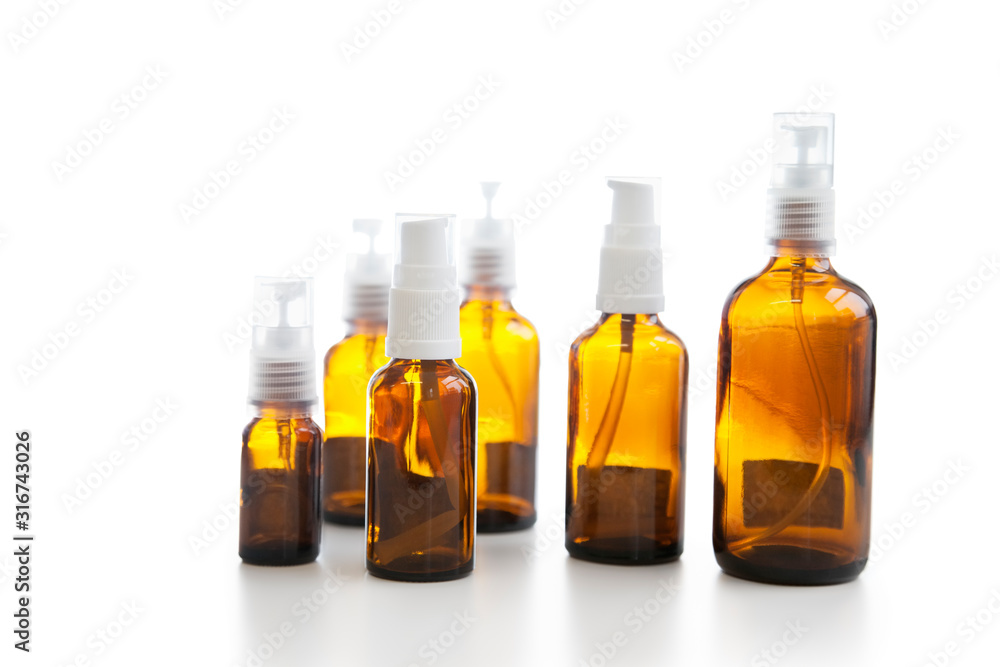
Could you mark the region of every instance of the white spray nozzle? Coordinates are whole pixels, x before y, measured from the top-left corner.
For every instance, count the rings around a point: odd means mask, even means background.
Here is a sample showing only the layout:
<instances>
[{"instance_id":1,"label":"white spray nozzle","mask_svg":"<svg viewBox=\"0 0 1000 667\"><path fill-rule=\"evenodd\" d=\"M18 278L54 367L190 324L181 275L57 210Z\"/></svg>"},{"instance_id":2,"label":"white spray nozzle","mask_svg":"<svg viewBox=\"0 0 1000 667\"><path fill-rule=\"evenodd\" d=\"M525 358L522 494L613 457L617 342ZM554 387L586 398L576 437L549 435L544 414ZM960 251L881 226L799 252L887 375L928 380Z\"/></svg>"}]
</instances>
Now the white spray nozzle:
<instances>
[{"instance_id":1,"label":"white spray nozzle","mask_svg":"<svg viewBox=\"0 0 1000 667\"><path fill-rule=\"evenodd\" d=\"M613 192L610 224L606 225L602 247L597 300L597 308L605 313L648 314L660 312L664 304L662 270L662 254L658 216L658 199L660 180L656 178L610 178L607 183Z\"/></svg>"},{"instance_id":2,"label":"white spray nozzle","mask_svg":"<svg viewBox=\"0 0 1000 667\"><path fill-rule=\"evenodd\" d=\"M489 220L493 220L492 204L501 184L498 182L481 182L481 188L483 196L486 202L486 214L485 218Z\"/></svg>"},{"instance_id":3,"label":"white spray nozzle","mask_svg":"<svg viewBox=\"0 0 1000 667\"><path fill-rule=\"evenodd\" d=\"M382 219L354 219L352 226L353 234L351 253L347 255L343 316L346 321L363 320L373 322L385 322L387 317L388 293L391 280L391 255L387 252L379 252L379 236L383 226Z\"/></svg>"},{"instance_id":4,"label":"white spray nozzle","mask_svg":"<svg viewBox=\"0 0 1000 667\"><path fill-rule=\"evenodd\" d=\"M375 253L375 241L382 227L382 220L378 219L354 219L352 225L352 229L354 233L367 237L367 251L370 255Z\"/></svg>"},{"instance_id":5,"label":"white spray nozzle","mask_svg":"<svg viewBox=\"0 0 1000 667\"><path fill-rule=\"evenodd\" d=\"M485 218L462 221L461 248L461 263L460 272L462 284L469 286L512 288L515 284L514 225L510 220L494 218L493 203L501 184L497 182L481 182L481 188L485 203Z\"/></svg>"},{"instance_id":6,"label":"white spray nozzle","mask_svg":"<svg viewBox=\"0 0 1000 667\"><path fill-rule=\"evenodd\" d=\"M386 342L386 355L391 358L414 359L453 359L461 355L461 345L458 314L459 300L453 252L454 217L447 215L424 215L398 214L397 218L396 255L389 300L388 327Z\"/></svg>"},{"instance_id":7,"label":"white spray nozzle","mask_svg":"<svg viewBox=\"0 0 1000 667\"><path fill-rule=\"evenodd\" d=\"M608 185L613 191L611 223L629 225L656 225L655 214L655 192L652 184L641 182L621 180L609 180Z\"/></svg>"},{"instance_id":8,"label":"white spray nozzle","mask_svg":"<svg viewBox=\"0 0 1000 667\"><path fill-rule=\"evenodd\" d=\"M316 399L312 315L312 281L307 279L258 277L255 282L255 306L262 319L253 327L251 347L251 370L249 399L251 403L274 402L312 402Z\"/></svg>"},{"instance_id":9,"label":"white spray nozzle","mask_svg":"<svg viewBox=\"0 0 1000 667\"><path fill-rule=\"evenodd\" d=\"M834 170L834 115L830 113L775 113L773 123L775 148L772 158L772 174L766 213L766 239L773 253L784 255L793 254L816 256L828 256L835 249L833 176Z\"/></svg>"}]
</instances>

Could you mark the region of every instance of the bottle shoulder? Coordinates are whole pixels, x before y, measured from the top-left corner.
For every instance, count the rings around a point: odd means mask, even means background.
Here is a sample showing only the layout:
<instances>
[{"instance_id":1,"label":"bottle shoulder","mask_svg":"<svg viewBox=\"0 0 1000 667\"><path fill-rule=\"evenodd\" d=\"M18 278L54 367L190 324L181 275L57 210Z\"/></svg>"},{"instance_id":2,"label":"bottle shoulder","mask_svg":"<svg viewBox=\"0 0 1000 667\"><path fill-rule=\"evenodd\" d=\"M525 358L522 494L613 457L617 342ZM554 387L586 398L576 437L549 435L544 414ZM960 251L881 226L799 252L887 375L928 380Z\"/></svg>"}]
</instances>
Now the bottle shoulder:
<instances>
[{"instance_id":1,"label":"bottle shoulder","mask_svg":"<svg viewBox=\"0 0 1000 667\"><path fill-rule=\"evenodd\" d=\"M433 382L442 396L454 393L475 392L475 383L471 375L454 360L410 360L394 359L374 373L370 382L371 393L384 392L406 391Z\"/></svg>"},{"instance_id":2,"label":"bottle shoulder","mask_svg":"<svg viewBox=\"0 0 1000 667\"><path fill-rule=\"evenodd\" d=\"M658 354L663 353L687 356L687 349L681 338L662 323L656 315L641 315L635 317L635 322L631 323L630 332L623 334L631 337L633 354ZM616 354L623 344L622 315L602 315L601 320L578 336L571 348L571 354L576 356L602 350L609 350Z\"/></svg>"},{"instance_id":3,"label":"bottle shoulder","mask_svg":"<svg viewBox=\"0 0 1000 667\"><path fill-rule=\"evenodd\" d=\"M372 335L356 334L342 339L329 348L324 358L324 367L328 369L343 367L347 369L358 366L365 367L365 361L370 354L372 358L379 365L386 363L389 359L385 355L385 334Z\"/></svg>"},{"instance_id":4,"label":"bottle shoulder","mask_svg":"<svg viewBox=\"0 0 1000 667\"><path fill-rule=\"evenodd\" d=\"M538 336L536 327L530 320L514 308L510 302L469 300L463 303L460 309L460 325L467 330L470 337L475 336L477 331L481 331L482 327L488 320L492 320L492 335L537 342ZM463 340L468 336L463 331Z\"/></svg>"},{"instance_id":5,"label":"bottle shoulder","mask_svg":"<svg viewBox=\"0 0 1000 667\"><path fill-rule=\"evenodd\" d=\"M856 284L840 275L831 266L823 270L807 269L796 273L788 268L768 266L762 271L738 284L730 293L723 308L723 319L729 321L749 319L764 324L790 315L792 304L800 302L804 310L816 317L852 319L868 319L874 322L875 314L873 302L866 292Z\"/></svg>"},{"instance_id":6,"label":"bottle shoulder","mask_svg":"<svg viewBox=\"0 0 1000 667\"><path fill-rule=\"evenodd\" d=\"M312 439L322 440L323 436L322 428L308 415L299 415L288 419L284 419L268 416L256 416L246 425L243 431L243 439L244 445L252 440L268 438L277 434L280 429L279 424L286 422L290 423L292 431L296 434L296 438L301 441Z\"/></svg>"}]
</instances>

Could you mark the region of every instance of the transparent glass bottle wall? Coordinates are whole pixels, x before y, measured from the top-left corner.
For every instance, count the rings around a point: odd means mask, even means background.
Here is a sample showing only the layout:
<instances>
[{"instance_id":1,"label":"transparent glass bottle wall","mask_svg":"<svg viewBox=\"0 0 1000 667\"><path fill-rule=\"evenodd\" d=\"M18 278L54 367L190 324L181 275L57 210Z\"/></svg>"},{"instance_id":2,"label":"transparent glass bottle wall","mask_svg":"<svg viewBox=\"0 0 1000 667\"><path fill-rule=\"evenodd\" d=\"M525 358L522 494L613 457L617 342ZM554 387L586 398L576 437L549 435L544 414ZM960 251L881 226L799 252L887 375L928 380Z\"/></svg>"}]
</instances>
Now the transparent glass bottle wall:
<instances>
[{"instance_id":1,"label":"transparent glass bottle wall","mask_svg":"<svg viewBox=\"0 0 1000 667\"><path fill-rule=\"evenodd\" d=\"M682 341L662 325L656 315L603 314L595 326L581 334L570 349L566 521L566 548L572 556L600 562L631 564L662 562L676 559L683 551L684 485L688 356Z\"/></svg>"},{"instance_id":2,"label":"transparent glass bottle wall","mask_svg":"<svg viewBox=\"0 0 1000 667\"><path fill-rule=\"evenodd\" d=\"M715 473L714 546L718 562L725 571L745 578L776 583L807 584L833 583L855 579L866 564L869 546L872 466L872 436L876 319L872 302L862 289L838 275L827 258L796 256L773 257L763 271L735 288L724 307L719 346Z\"/></svg>"},{"instance_id":3,"label":"transparent glass bottle wall","mask_svg":"<svg viewBox=\"0 0 1000 667\"><path fill-rule=\"evenodd\" d=\"M293 565L314 561L319 554L321 531L320 498L320 448L323 438L322 429L310 419L307 405L265 405L258 408L256 415L244 430L241 460L241 478L239 555L245 562L264 565Z\"/></svg>"},{"instance_id":4,"label":"transparent glass bottle wall","mask_svg":"<svg viewBox=\"0 0 1000 667\"><path fill-rule=\"evenodd\" d=\"M374 375L369 388L369 404L367 544L367 567L372 573L385 578L412 581L436 581L459 578L470 573L474 565L475 514L476 390L472 377L452 360L393 360Z\"/></svg>"},{"instance_id":5,"label":"transparent glass bottle wall","mask_svg":"<svg viewBox=\"0 0 1000 667\"><path fill-rule=\"evenodd\" d=\"M323 446L323 514L327 521L347 525L364 525L366 464L366 425L367 385L374 372L390 361L385 355L386 322L371 322L364 320L355 320L348 323L348 330L345 338L329 349L324 360L324 396L326 427L326 439Z\"/></svg>"},{"instance_id":6,"label":"transparent glass bottle wall","mask_svg":"<svg viewBox=\"0 0 1000 667\"><path fill-rule=\"evenodd\" d=\"M478 394L477 527L478 532L496 532L530 527L536 521L535 496L537 445L539 346L537 332L531 323L514 309L507 289L496 287L469 287L461 309L462 357L457 361L475 377Z\"/></svg>"}]
</instances>

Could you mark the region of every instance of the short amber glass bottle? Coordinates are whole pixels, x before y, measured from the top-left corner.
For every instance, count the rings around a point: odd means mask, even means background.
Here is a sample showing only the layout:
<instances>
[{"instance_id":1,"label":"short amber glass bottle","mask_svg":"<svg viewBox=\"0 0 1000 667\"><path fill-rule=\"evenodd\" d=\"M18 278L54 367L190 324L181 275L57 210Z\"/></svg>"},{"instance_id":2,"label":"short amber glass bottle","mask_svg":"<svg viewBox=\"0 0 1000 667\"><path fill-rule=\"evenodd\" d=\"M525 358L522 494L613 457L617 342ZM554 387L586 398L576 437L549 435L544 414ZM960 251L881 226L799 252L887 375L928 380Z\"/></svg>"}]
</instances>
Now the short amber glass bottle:
<instances>
[{"instance_id":1,"label":"short amber glass bottle","mask_svg":"<svg viewBox=\"0 0 1000 667\"><path fill-rule=\"evenodd\" d=\"M740 577L774 583L805 584L835 583L855 579L866 564L869 546L872 456L872 438L876 317L871 300L862 289L838 275L827 258L791 254L773 257L763 271L736 288L725 305L720 335L715 467L714 549L723 570Z\"/></svg>"},{"instance_id":2,"label":"short amber glass bottle","mask_svg":"<svg viewBox=\"0 0 1000 667\"><path fill-rule=\"evenodd\" d=\"M326 426L326 440L323 446L323 515L326 520L338 524L360 526L364 524L366 463L366 421L367 385L375 371L390 361L384 354L386 327L385 321L354 320L349 322L346 337L329 349L324 361L324 395Z\"/></svg>"},{"instance_id":3,"label":"short amber glass bottle","mask_svg":"<svg viewBox=\"0 0 1000 667\"><path fill-rule=\"evenodd\" d=\"M535 498L538 402L539 343L536 331L531 323L513 308L507 288L470 286L461 308L462 357L457 361L475 377L479 395L477 477L477 531L496 532L528 528L536 521Z\"/></svg>"},{"instance_id":4,"label":"short amber glass bottle","mask_svg":"<svg viewBox=\"0 0 1000 667\"><path fill-rule=\"evenodd\" d=\"M682 341L661 324L656 314L603 314L597 324L579 336L571 348L570 359L566 521L566 548L572 556L600 562L631 564L663 562L677 559L683 550L684 482L688 356Z\"/></svg>"},{"instance_id":5,"label":"short amber glass bottle","mask_svg":"<svg viewBox=\"0 0 1000 667\"><path fill-rule=\"evenodd\" d=\"M452 360L393 360L373 376L369 389L369 432L367 569L383 578L413 581L436 581L459 578L470 573L474 565L475 502L476 390L472 377Z\"/></svg>"},{"instance_id":6,"label":"short amber glass bottle","mask_svg":"<svg viewBox=\"0 0 1000 667\"><path fill-rule=\"evenodd\" d=\"M255 303L266 307L265 314L253 327L250 355L250 375L248 401L254 417L244 430L242 440L239 555L248 563L267 565L292 565L313 561L318 555L321 537L320 479L322 431L311 419L311 411L316 399L314 350L312 324L312 284L310 279L257 277L255 284Z\"/></svg>"},{"instance_id":7,"label":"short amber glass bottle","mask_svg":"<svg viewBox=\"0 0 1000 667\"><path fill-rule=\"evenodd\" d=\"M239 556L247 563L263 565L291 565L312 562L319 555L321 530L319 477L322 430L310 417L308 404L292 404L270 405L264 404L244 430L241 463Z\"/></svg>"}]
</instances>

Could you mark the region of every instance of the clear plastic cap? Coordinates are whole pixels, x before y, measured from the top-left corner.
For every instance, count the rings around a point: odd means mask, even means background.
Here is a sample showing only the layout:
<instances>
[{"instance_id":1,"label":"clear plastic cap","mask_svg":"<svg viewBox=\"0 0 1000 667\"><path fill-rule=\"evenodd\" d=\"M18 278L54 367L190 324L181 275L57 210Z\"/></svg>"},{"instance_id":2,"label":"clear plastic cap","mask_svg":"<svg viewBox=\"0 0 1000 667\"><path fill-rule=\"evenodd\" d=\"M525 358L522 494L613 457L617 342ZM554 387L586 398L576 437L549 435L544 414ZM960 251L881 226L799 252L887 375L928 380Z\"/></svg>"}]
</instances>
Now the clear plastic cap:
<instances>
[{"instance_id":1,"label":"clear plastic cap","mask_svg":"<svg viewBox=\"0 0 1000 667\"><path fill-rule=\"evenodd\" d=\"M397 214L395 262L389 300L389 311L386 352L390 358L416 359L453 359L461 355L458 312L459 300L453 249L455 218L451 215Z\"/></svg>"},{"instance_id":2,"label":"clear plastic cap","mask_svg":"<svg viewBox=\"0 0 1000 667\"><path fill-rule=\"evenodd\" d=\"M481 182L481 188L485 203L485 214L483 218L464 220L461 226L461 248L459 272L462 284L469 285L512 288L515 284L514 226L512 220L495 218L493 214L493 202L501 184L497 182Z\"/></svg>"},{"instance_id":3,"label":"clear plastic cap","mask_svg":"<svg viewBox=\"0 0 1000 667\"><path fill-rule=\"evenodd\" d=\"M775 113L773 123L775 150L773 154L771 188L821 189L833 187L834 148L834 113Z\"/></svg>"},{"instance_id":4,"label":"clear plastic cap","mask_svg":"<svg viewBox=\"0 0 1000 667\"><path fill-rule=\"evenodd\" d=\"M255 281L255 302L262 318L253 328L251 350L251 371L249 401L254 404L264 402L311 402L316 399L312 318L312 279L257 277Z\"/></svg>"},{"instance_id":5,"label":"clear plastic cap","mask_svg":"<svg viewBox=\"0 0 1000 667\"><path fill-rule=\"evenodd\" d=\"M384 221L377 219L354 219L353 224L353 233L351 241L351 250L346 259L345 288L343 315L346 320L365 320L373 322L385 322L387 317L388 297L392 271L392 256L384 245L382 231Z\"/></svg>"},{"instance_id":6,"label":"clear plastic cap","mask_svg":"<svg viewBox=\"0 0 1000 667\"><path fill-rule=\"evenodd\" d=\"M775 113L774 118L774 148L771 185L768 191L765 215L765 238L772 255L797 255L823 257L833 254L836 246L834 225L835 195L833 188L834 148L834 113Z\"/></svg>"}]
</instances>

